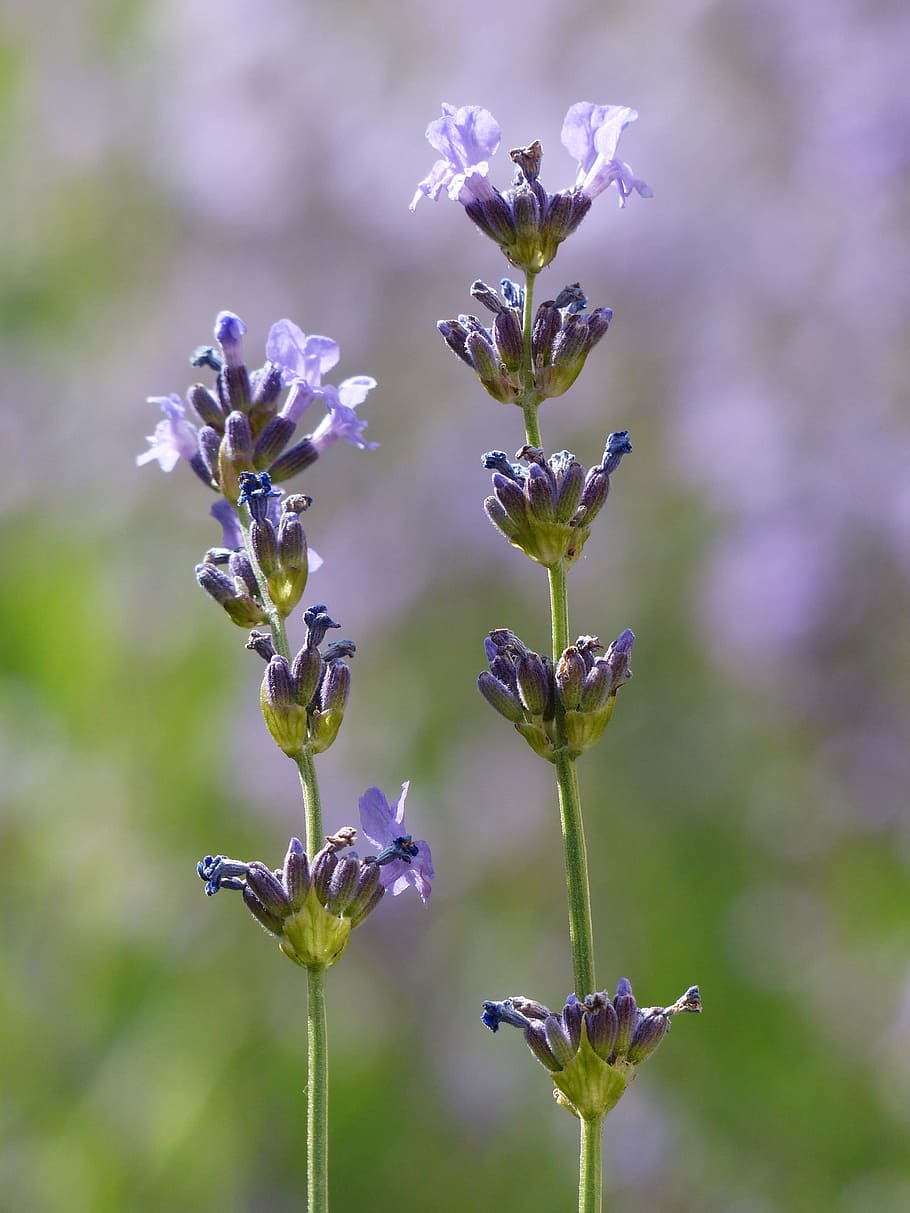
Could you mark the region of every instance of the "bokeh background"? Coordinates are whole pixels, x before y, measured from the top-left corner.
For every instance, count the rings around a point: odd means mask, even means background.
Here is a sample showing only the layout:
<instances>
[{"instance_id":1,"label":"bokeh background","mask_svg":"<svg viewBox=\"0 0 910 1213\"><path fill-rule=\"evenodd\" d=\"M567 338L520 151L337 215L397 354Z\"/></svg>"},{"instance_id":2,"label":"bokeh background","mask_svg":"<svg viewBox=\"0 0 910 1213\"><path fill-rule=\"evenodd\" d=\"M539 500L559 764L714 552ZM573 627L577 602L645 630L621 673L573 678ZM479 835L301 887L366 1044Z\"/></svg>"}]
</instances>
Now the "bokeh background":
<instances>
[{"instance_id":1,"label":"bokeh background","mask_svg":"<svg viewBox=\"0 0 910 1213\"><path fill-rule=\"evenodd\" d=\"M257 712L260 660L194 582L191 566L217 537L204 490L184 465L169 477L133 463L159 415L145 397L184 389L195 377L186 360L224 306L244 316L254 366L271 322L284 315L341 341L340 375L371 373L381 382L365 407L376 452L337 447L307 475L309 540L326 560L306 596L326 603L358 644L354 692L340 740L320 763L328 826L354 822L361 790L411 780L410 823L432 842L439 875L429 912L412 895L381 905L330 977L332 1196L335 1210L572 1209L576 1132L517 1033L486 1034L478 1019L482 999L523 992L555 1005L570 985L558 827L550 771L475 694L485 631L508 625L539 649L547 645L545 576L505 545L483 517L481 451L521 444L519 411L492 402L436 335L434 321L470 309L469 282L506 272L500 255L451 203L406 205L434 157L422 135L442 101L486 104L504 128L493 180L509 183L507 147L542 139L546 185L569 185L573 166L558 142L564 110L579 98L639 108L621 153L654 188L654 201L603 196L540 284L540 299L577 280L616 320L573 392L543 408L544 440L594 463L608 431L628 425L635 444L571 582L573 632L636 631L635 674L602 746L582 761L601 983L629 975L643 1003L666 1003L698 981L707 1014L682 1020L607 1122L607 1202L630 1213L896 1213L910 1206L910 882L907 587L910 575L907 381L910 11L898 0L502 3L468 11L444 4L208 0L11 2L0 34L0 282L2 925L0 929L0 1207L21 1213L302 1209L305 982L230 895L207 901L192 867L207 850L278 862L301 820L293 766L271 745Z\"/></svg>"}]
</instances>

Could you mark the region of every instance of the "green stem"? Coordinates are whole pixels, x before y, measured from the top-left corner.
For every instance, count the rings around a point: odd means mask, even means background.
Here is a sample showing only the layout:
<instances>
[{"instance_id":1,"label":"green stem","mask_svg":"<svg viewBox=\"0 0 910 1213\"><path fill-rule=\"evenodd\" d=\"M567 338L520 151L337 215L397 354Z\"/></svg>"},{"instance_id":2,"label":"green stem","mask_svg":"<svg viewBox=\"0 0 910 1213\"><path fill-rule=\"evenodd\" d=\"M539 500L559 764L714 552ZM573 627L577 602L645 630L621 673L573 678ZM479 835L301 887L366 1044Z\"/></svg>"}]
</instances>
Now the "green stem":
<instances>
[{"instance_id":1,"label":"green stem","mask_svg":"<svg viewBox=\"0 0 910 1213\"><path fill-rule=\"evenodd\" d=\"M307 969L308 986L307 1021L308 1049L307 1120L307 1213L328 1213L328 1060L324 984L325 969L320 966Z\"/></svg>"},{"instance_id":2,"label":"green stem","mask_svg":"<svg viewBox=\"0 0 910 1213\"><path fill-rule=\"evenodd\" d=\"M581 1132L579 1186L579 1213L600 1213L601 1207L602 1179L602 1117L581 1120Z\"/></svg>"},{"instance_id":3,"label":"green stem","mask_svg":"<svg viewBox=\"0 0 910 1213\"><path fill-rule=\"evenodd\" d=\"M297 760L304 805L306 824L306 843L307 855L311 861L324 842L321 800L313 755L304 748Z\"/></svg>"},{"instance_id":4,"label":"green stem","mask_svg":"<svg viewBox=\"0 0 910 1213\"><path fill-rule=\"evenodd\" d=\"M595 991L593 930L585 836L575 760L569 756L565 746L564 718L559 711L555 723L557 740L556 769L561 828L563 837L573 974L575 992L580 999ZM563 567L549 569L553 656L554 668L568 645L568 602L566 573Z\"/></svg>"}]
</instances>

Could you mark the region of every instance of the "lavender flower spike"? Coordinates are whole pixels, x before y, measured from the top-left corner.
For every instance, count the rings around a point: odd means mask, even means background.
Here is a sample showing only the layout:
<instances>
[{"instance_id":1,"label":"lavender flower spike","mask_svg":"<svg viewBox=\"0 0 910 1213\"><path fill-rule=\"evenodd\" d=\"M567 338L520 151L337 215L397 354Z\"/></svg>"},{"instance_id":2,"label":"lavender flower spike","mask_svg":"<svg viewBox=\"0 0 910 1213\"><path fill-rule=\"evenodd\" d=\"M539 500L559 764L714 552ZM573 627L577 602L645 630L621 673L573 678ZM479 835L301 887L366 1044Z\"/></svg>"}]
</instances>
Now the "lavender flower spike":
<instances>
[{"instance_id":1,"label":"lavender flower spike","mask_svg":"<svg viewBox=\"0 0 910 1213\"><path fill-rule=\"evenodd\" d=\"M405 832L404 812L409 780L402 784L401 797L393 811L383 792L377 787L369 788L359 800L359 807L363 834L380 852L375 861L381 864L381 880L383 887L390 888L393 896L399 895L410 885L414 885L425 906L430 900L431 882L435 875L428 843L422 840L416 842Z\"/></svg>"},{"instance_id":2,"label":"lavender flower spike","mask_svg":"<svg viewBox=\"0 0 910 1213\"><path fill-rule=\"evenodd\" d=\"M425 137L441 155L428 174L419 184L410 205L412 212L423 195L436 201L443 188L447 189L449 197L466 205L471 202L489 200L496 193L488 181L488 158L496 152L501 138L500 127L488 110L478 106L456 107L447 103L442 103L442 117L430 123Z\"/></svg>"},{"instance_id":3,"label":"lavender flower spike","mask_svg":"<svg viewBox=\"0 0 910 1213\"><path fill-rule=\"evenodd\" d=\"M639 117L636 110L623 106L600 106L587 102L579 102L570 107L564 120L561 139L566 149L579 163L576 187L591 200L615 183L619 194L619 204L622 208L633 190L645 198L653 196L651 189L645 182L635 177L630 166L615 156L623 130Z\"/></svg>"},{"instance_id":4,"label":"lavender flower spike","mask_svg":"<svg viewBox=\"0 0 910 1213\"><path fill-rule=\"evenodd\" d=\"M171 472L180 459L192 460L198 450L198 435L196 427L186 419L186 408L178 395L172 395L147 398L148 403L159 405L166 417L158 423L153 434L147 437L150 446L148 450L136 456L136 464L140 466L156 459L164 472Z\"/></svg>"}]
</instances>

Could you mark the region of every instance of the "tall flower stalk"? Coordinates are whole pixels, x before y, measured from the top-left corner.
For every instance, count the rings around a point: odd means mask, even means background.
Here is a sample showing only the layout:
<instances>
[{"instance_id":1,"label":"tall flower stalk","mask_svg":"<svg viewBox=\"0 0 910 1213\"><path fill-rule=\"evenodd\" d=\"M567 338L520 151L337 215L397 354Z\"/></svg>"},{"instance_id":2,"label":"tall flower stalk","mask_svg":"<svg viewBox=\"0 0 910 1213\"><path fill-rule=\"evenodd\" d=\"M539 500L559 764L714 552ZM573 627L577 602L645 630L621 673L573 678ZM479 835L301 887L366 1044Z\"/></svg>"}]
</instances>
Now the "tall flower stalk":
<instances>
[{"instance_id":1,"label":"tall flower stalk","mask_svg":"<svg viewBox=\"0 0 910 1213\"><path fill-rule=\"evenodd\" d=\"M328 1212L328 1064L326 974L346 950L351 932L375 909L388 889L395 896L412 884L427 905L434 873L429 845L407 833L404 818L407 782L394 809L378 787L368 788L359 801L362 834L376 852L361 858L353 848L358 830L344 825L326 836L315 757L332 745L342 724L351 683L352 640L324 643L329 630L340 627L321 602L305 609L306 641L295 654L288 638L287 621L304 596L309 574L322 563L309 548L300 516L312 505L312 497L275 486L310 467L341 437L363 450L377 446L363 439L365 424L355 411L376 383L366 375L347 379L336 387L322 381L339 359L338 345L329 338L305 334L288 319L273 324L266 346L266 363L250 374L241 352L245 326L237 315L222 311L215 321L216 346L198 347L191 362L216 372L214 390L199 382L189 389L186 403L177 395L150 398L164 413L137 464L156 460L165 472L184 461L216 497L210 512L222 528L222 543L209 549L196 570L197 582L237 626L250 630L246 647L267 662L259 693L263 719L275 743L297 766L302 794L305 843L292 836L281 868L209 854L196 865L208 896L225 889L239 891L250 913L307 974L306 1192L308 1213ZM314 430L299 437L298 422L318 399L327 411Z\"/></svg>"},{"instance_id":2,"label":"tall flower stalk","mask_svg":"<svg viewBox=\"0 0 910 1213\"><path fill-rule=\"evenodd\" d=\"M600 462L587 470L566 450L547 455L538 414L543 400L564 394L582 371L589 353L607 331L613 313L607 308L587 309L587 301L577 281L535 307L536 280L586 215L596 197L613 186L623 207L634 192L650 198L651 190L616 153L623 130L638 117L632 108L579 103L568 109L561 140L578 165L575 185L550 195L539 180L543 152L539 142L509 152L516 170L512 187L502 192L489 181L489 161L500 145L500 127L482 107L442 105L442 116L428 126L427 137L440 156L416 191L410 207L446 192L523 276L520 284L503 278L498 292L477 279L470 294L493 318L487 325L471 314L444 321L437 326L449 347L475 372L485 390L499 402L518 405L524 419L524 442L512 461L502 450L485 453L484 465L492 471L492 495L484 502L488 517L511 545L547 570L552 651L539 655L508 629L491 630L485 642L489 668L478 677L479 691L541 757L553 764L564 853L573 990L559 1013L523 995L485 1002L482 1020L495 1033L503 1023L520 1028L533 1054L550 1073L558 1102L580 1119L578 1208L583 1213L601 1210L602 1122L634 1077L636 1066L657 1047L676 1013L701 1010L698 988L693 986L671 1006L639 1009L627 979L621 979L613 997L597 989L588 864L576 760L600 739L613 712L618 691L629 677L633 633L626 628L605 650L595 635L581 635L570 645L568 573L581 554L623 456L632 450L626 429L609 434Z\"/></svg>"}]
</instances>

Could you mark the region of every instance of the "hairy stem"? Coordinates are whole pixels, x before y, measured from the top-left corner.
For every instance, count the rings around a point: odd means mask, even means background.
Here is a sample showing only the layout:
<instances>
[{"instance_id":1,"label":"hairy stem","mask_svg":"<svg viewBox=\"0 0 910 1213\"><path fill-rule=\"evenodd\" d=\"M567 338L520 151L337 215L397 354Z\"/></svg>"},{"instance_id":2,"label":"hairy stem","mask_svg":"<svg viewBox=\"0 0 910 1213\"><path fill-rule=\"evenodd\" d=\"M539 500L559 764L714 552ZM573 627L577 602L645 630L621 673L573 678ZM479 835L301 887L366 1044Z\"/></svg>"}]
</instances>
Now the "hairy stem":
<instances>
[{"instance_id":1,"label":"hairy stem","mask_svg":"<svg viewBox=\"0 0 910 1213\"><path fill-rule=\"evenodd\" d=\"M307 1118L307 1213L328 1213L328 1058L324 986L325 968L318 966L307 969L308 985L307 1019L308 1051Z\"/></svg>"},{"instance_id":2,"label":"hairy stem","mask_svg":"<svg viewBox=\"0 0 910 1213\"><path fill-rule=\"evenodd\" d=\"M579 1213L600 1213L602 1205L602 1117L581 1120L580 1166L579 1189Z\"/></svg>"},{"instance_id":3,"label":"hairy stem","mask_svg":"<svg viewBox=\"0 0 910 1213\"><path fill-rule=\"evenodd\" d=\"M313 755L304 748L297 760L304 805L306 824L306 847L308 857L311 861L324 842L321 800Z\"/></svg>"}]
</instances>

